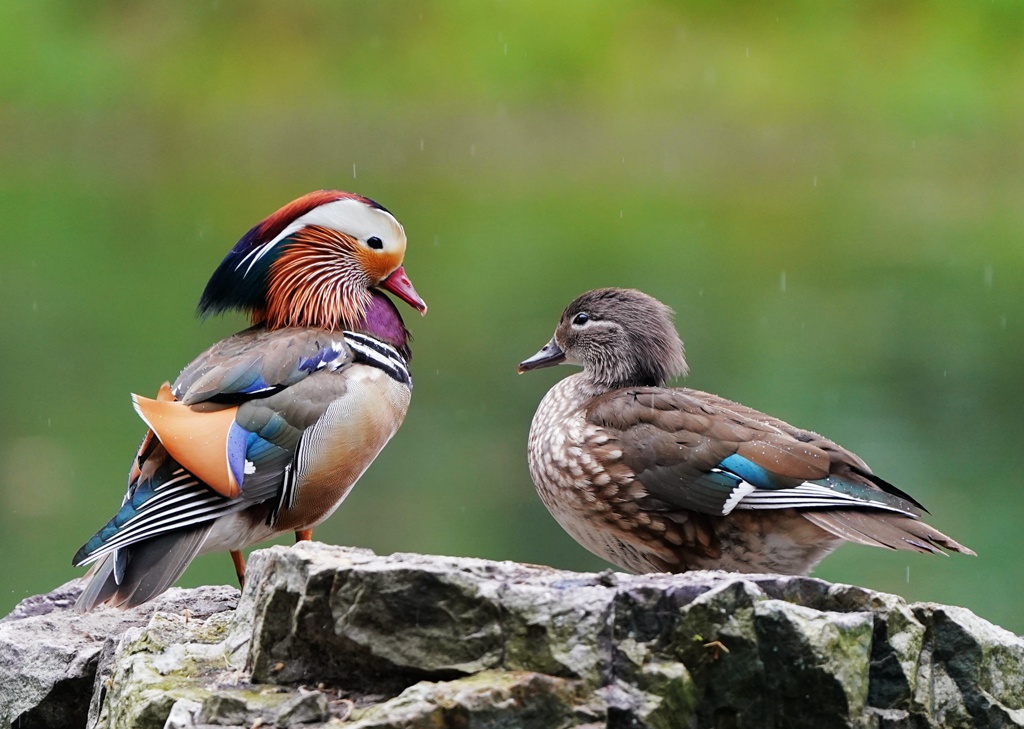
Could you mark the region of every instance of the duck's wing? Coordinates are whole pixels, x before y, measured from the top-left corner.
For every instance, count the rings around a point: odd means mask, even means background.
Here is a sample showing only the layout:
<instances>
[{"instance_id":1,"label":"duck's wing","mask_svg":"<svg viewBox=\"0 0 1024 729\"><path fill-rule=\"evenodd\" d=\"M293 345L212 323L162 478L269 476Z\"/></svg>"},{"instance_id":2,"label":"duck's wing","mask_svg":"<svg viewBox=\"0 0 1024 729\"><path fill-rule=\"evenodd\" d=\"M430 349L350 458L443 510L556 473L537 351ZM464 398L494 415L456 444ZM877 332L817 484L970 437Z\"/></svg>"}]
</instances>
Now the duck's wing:
<instances>
[{"instance_id":1,"label":"duck's wing","mask_svg":"<svg viewBox=\"0 0 1024 729\"><path fill-rule=\"evenodd\" d=\"M86 610L114 595L124 606L139 604L171 584L197 554L216 518L268 501L268 521L294 497L296 454L301 450L304 436L335 401L343 400L353 384L348 374L359 355L346 341L343 334L301 329L269 331L254 328L217 343L186 367L173 386L164 385L156 399L134 397L137 410L150 427L131 467L127 492L118 513L81 548L72 560L76 566L103 560L79 605Z\"/></svg>"},{"instance_id":2,"label":"duck's wing","mask_svg":"<svg viewBox=\"0 0 1024 729\"><path fill-rule=\"evenodd\" d=\"M627 388L597 398L586 411L587 420L611 433L621 446L621 459L648 493L668 506L722 518L738 510L795 509L826 531L849 540L871 545L938 553L939 547L970 553L966 548L918 520L923 508L909 496L871 472L864 460L820 435L800 429L751 408L697 390L661 388Z\"/></svg>"}]
</instances>

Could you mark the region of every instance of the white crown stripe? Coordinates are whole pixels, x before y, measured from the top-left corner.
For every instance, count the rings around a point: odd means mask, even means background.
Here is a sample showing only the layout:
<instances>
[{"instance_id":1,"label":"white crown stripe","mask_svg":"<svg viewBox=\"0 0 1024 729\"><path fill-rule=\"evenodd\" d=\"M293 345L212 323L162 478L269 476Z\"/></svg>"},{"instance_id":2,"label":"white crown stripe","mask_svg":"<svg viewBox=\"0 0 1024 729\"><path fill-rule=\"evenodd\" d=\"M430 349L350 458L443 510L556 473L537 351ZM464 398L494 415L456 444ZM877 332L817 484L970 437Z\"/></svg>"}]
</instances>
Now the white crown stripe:
<instances>
[{"instance_id":1,"label":"white crown stripe","mask_svg":"<svg viewBox=\"0 0 1024 729\"><path fill-rule=\"evenodd\" d=\"M258 259L265 251L267 249L266 245L254 249L247 253L236 266L235 270L237 271L245 265L247 261L250 261L243 276L248 275L252 267Z\"/></svg>"},{"instance_id":2,"label":"white crown stripe","mask_svg":"<svg viewBox=\"0 0 1024 729\"><path fill-rule=\"evenodd\" d=\"M347 197L327 201L309 210L294 220L270 241L249 252L236 267L237 272L251 255L253 258L243 275L248 275L255 263L285 238L308 226L319 226L339 231L343 230L359 240L364 240L371 235L384 235L388 238L395 236L400 238L404 248L404 232L401 225L389 212L378 207L372 207L361 201ZM381 215L386 219L388 233L381 232Z\"/></svg>"},{"instance_id":3,"label":"white crown stripe","mask_svg":"<svg viewBox=\"0 0 1024 729\"><path fill-rule=\"evenodd\" d=\"M248 253L236 267L236 272L245 262L251 255L253 258L247 267L243 276L247 276L256 262L277 245L280 241L305 227L304 218L307 216L302 216L290 224L270 241Z\"/></svg>"}]
</instances>

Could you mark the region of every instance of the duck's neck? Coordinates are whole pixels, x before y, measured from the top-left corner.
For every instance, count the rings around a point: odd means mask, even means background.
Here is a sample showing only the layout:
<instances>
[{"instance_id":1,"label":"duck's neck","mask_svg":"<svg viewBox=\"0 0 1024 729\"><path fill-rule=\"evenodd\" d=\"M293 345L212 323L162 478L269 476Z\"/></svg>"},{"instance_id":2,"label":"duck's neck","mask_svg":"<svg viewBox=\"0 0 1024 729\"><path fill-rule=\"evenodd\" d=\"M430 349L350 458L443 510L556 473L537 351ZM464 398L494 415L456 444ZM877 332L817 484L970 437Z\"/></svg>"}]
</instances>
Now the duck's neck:
<instances>
[{"instance_id":1,"label":"duck's neck","mask_svg":"<svg viewBox=\"0 0 1024 729\"><path fill-rule=\"evenodd\" d=\"M602 367L598 364L590 363L582 373L578 375L579 382L576 386L579 391L588 392L590 396L595 396L619 389L634 387L657 387L664 386L664 379L654 373L643 371L625 371L620 367L612 366Z\"/></svg>"},{"instance_id":2,"label":"duck's neck","mask_svg":"<svg viewBox=\"0 0 1024 729\"><path fill-rule=\"evenodd\" d=\"M355 323L354 330L370 335L394 347L407 361L411 360L410 335L396 307L385 294L375 289L369 289L370 299L361 318Z\"/></svg>"},{"instance_id":3,"label":"duck's neck","mask_svg":"<svg viewBox=\"0 0 1024 729\"><path fill-rule=\"evenodd\" d=\"M538 414L543 410L549 411L549 415L557 420L577 411L592 399L609 391L608 389L597 385L589 376L587 372L580 372L564 378L555 384L548 392L538 410Z\"/></svg>"}]
</instances>

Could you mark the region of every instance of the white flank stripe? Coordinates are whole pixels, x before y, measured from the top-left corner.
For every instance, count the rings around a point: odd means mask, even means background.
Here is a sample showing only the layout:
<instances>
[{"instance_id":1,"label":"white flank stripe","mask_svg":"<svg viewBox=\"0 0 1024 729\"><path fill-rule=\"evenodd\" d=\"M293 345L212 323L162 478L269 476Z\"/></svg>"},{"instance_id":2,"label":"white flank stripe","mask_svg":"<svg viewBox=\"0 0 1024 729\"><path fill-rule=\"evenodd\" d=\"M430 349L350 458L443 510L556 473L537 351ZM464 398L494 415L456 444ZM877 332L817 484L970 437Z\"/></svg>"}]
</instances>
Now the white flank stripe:
<instances>
[{"instance_id":1,"label":"white flank stripe","mask_svg":"<svg viewBox=\"0 0 1024 729\"><path fill-rule=\"evenodd\" d=\"M352 332L344 331L345 341L357 356L366 363L381 369L394 379L405 384L411 384L411 377L405 360L393 347L372 337Z\"/></svg>"},{"instance_id":2,"label":"white flank stripe","mask_svg":"<svg viewBox=\"0 0 1024 729\"><path fill-rule=\"evenodd\" d=\"M877 501L857 498L811 482L805 482L792 488L776 489L757 489L745 495L734 508L747 509L770 509L828 507L836 508L851 507L873 508L913 516L913 514L897 507Z\"/></svg>"}]
</instances>

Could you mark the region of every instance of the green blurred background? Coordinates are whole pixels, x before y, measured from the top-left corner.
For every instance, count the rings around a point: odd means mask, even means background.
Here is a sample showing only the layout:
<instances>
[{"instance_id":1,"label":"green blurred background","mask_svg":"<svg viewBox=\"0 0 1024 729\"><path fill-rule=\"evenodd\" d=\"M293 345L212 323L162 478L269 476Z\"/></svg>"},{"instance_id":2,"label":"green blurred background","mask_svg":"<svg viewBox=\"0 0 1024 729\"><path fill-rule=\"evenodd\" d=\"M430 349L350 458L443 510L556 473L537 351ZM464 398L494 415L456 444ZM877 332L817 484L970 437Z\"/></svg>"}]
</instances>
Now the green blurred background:
<instances>
[{"instance_id":1,"label":"green blurred background","mask_svg":"<svg viewBox=\"0 0 1024 729\"><path fill-rule=\"evenodd\" d=\"M287 201L321 187L355 190L389 206L409 233L406 269L431 308L428 317L407 316L415 341L413 405L403 428L317 539L372 548L520 560L588 571L607 567L564 535L535 496L525 463L525 439L535 404L568 367L517 377L515 365L546 342L565 303L589 287L639 286L675 308L691 366L690 384L743 402L839 440L932 510L931 523L977 550L979 558L938 558L847 546L821 564L817 576L965 607L1022 634L1022 359L1024 355L1024 6L1016 0L822 3L516 2L361 3L341 2L76 3L40 0L0 4L0 329L4 382L0 395L0 613L79 574L69 557L116 510L143 426L130 408L129 391L150 395L209 343L244 326L242 317L196 321L193 309L209 274L242 232ZM233 581L229 558L219 554L198 559L181 584Z\"/></svg>"}]
</instances>

